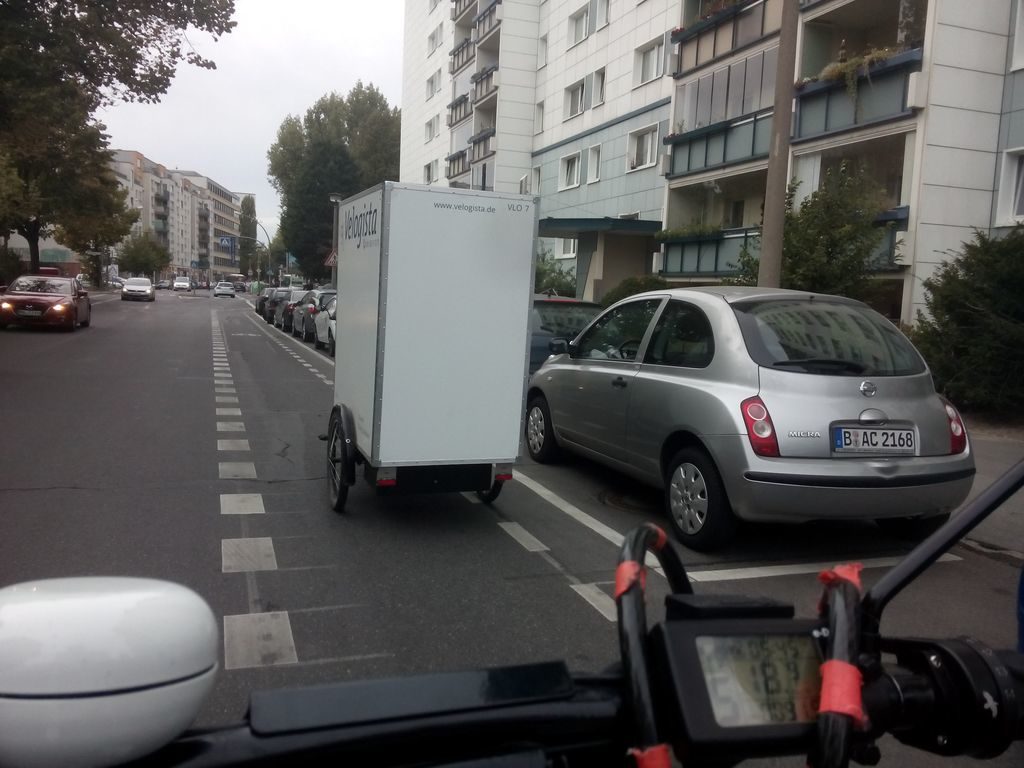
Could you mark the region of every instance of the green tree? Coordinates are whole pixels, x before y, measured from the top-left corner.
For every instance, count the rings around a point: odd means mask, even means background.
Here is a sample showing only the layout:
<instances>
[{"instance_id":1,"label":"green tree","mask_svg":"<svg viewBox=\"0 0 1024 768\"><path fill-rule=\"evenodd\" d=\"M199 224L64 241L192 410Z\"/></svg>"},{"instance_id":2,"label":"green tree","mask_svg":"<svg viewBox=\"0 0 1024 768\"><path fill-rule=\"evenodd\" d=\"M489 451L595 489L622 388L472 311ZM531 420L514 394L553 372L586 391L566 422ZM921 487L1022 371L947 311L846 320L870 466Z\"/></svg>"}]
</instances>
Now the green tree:
<instances>
[{"instance_id":1,"label":"green tree","mask_svg":"<svg viewBox=\"0 0 1024 768\"><path fill-rule=\"evenodd\" d=\"M885 228L874 225L875 218L885 206L883 192L865 171L848 167L845 163L836 168L827 170L818 189L797 208L795 204L797 183L790 184L787 194L783 239L783 254L781 287L861 298L866 296L872 268L872 257L885 234ZM739 275L727 282L743 285L757 285L758 262L755 252L746 249L739 257Z\"/></svg>"},{"instance_id":2,"label":"green tree","mask_svg":"<svg viewBox=\"0 0 1024 768\"><path fill-rule=\"evenodd\" d=\"M560 262L556 260L550 250L542 247L538 252L535 263L535 280L534 289L535 293L542 293L552 291L561 296L576 296L576 278L574 266L567 269L563 268Z\"/></svg>"},{"instance_id":3,"label":"green tree","mask_svg":"<svg viewBox=\"0 0 1024 768\"><path fill-rule=\"evenodd\" d=\"M85 256L86 270L97 286L104 282L102 272L102 258L112 247L117 245L130 233L132 225L139 219L139 212L126 206L127 192L121 188L108 166L107 171L83 182L83 186L93 187L92 194L85 196L79 206L61 216L60 224L55 227L54 236L61 243Z\"/></svg>"},{"instance_id":4,"label":"green tree","mask_svg":"<svg viewBox=\"0 0 1024 768\"><path fill-rule=\"evenodd\" d=\"M1018 226L1003 237L995 237L976 230L972 241L963 244L962 250L924 282L927 313L919 312L912 339L929 364L939 389L960 405L970 409L1019 414L1024 406L1024 306L1024 258L1024 227Z\"/></svg>"},{"instance_id":5,"label":"green tree","mask_svg":"<svg viewBox=\"0 0 1024 768\"><path fill-rule=\"evenodd\" d=\"M648 291L665 289L670 287L669 282L656 275L648 275L641 277L633 277L625 279L618 285L603 296L601 302L604 307L608 307L616 302L633 295Z\"/></svg>"},{"instance_id":6,"label":"green tree","mask_svg":"<svg viewBox=\"0 0 1024 768\"><path fill-rule=\"evenodd\" d=\"M167 91L179 63L184 62L212 70L216 65L198 52L187 39L186 32L197 29L217 39L233 29L234 0L185 0L176 3L163 0L119 0L115 3L92 0L3 0L0 4L0 70L3 82L0 92L0 116L8 114L18 100L37 89L40 84L68 83L78 87L88 100L90 108L120 100L154 102Z\"/></svg>"},{"instance_id":7,"label":"green tree","mask_svg":"<svg viewBox=\"0 0 1024 768\"><path fill-rule=\"evenodd\" d=\"M145 235L129 237L121 247L118 259L119 269L124 272L132 274L150 276L166 268L170 263L170 255L166 249Z\"/></svg>"},{"instance_id":8,"label":"green tree","mask_svg":"<svg viewBox=\"0 0 1024 768\"><path fill-rule=\"evenodd\" d=\"M399 150L399 111L389 106L376 87L358 82L346 98L334 93L323 96L312 105L301 120L295 116L287 116L279 127L276 141L267 152L269 177L281 198L282 211L280 228L287 250L295 255L305 276L316 279L327 274L322 262L331 249L333 238L333 204L329 202L332 194L350 195L384 180L397 178Z\"/></svg>"},{"instance_id":9,"label":"green tree","mask_svg":"<svg viewBox=\"0 0 1024 768\"><path fill-rule=\"evenodd\" d=\"M239 257L239 272L246 275L250 275L250 270L255 268L255 256L258 245L256 240L257 230L255 203L253 196L245 195L242 199L240 206L239 228L240 234L238 251Z\"/></svg>"}]
</instances>

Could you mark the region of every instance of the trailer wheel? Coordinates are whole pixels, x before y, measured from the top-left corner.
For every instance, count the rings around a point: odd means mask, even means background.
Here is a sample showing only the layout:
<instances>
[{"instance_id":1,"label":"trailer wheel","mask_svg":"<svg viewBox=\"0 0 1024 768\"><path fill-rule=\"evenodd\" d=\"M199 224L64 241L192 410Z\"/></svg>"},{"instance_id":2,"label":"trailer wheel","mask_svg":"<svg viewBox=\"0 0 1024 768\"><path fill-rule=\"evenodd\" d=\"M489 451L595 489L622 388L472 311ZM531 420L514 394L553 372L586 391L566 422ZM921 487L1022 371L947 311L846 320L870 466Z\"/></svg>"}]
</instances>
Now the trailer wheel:
<instances>
[{"instance_id":1,"label":"trailer wheel","mask_svg":"<svg viewBox=\"0 0 1024 768\"><path fill-rule=\"evenodd\" d=\"M329 425L327 445L327 477L329 501L332 510L336 512L342 512L346 503L349 487L346 481L344 465L345 459L343 424L339 412L335 410L331 415Z\"/></svg>"},{"instance_id":2,"label":"trailer wheel","mask_svg":"<svg viewBox=\"0 0 1024 768\"><path fill-rule=\"evenodd\" d=\"M495 480L489 490L482 490L476 491L477 497L483 502L489 504L496 500L500 493L504 482Z\"/></svg>"}]
</instances>

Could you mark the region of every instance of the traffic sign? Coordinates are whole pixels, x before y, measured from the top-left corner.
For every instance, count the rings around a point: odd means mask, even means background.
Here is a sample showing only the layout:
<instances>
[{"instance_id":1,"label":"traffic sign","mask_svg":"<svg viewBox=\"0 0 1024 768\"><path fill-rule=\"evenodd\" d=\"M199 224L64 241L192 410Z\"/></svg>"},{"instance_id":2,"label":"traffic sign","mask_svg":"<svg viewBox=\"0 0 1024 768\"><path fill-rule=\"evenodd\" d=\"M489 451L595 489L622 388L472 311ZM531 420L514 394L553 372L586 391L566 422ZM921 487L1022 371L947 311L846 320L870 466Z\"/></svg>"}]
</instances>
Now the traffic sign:
<instances>
[{"instance_id":1,"label":"traffic sign","mask_svg":"<svg viewBox=\"0 0 1024 768\"><path fill-rule=\"evenodd\" d=\"M329 267L337 267L337 254L336 250L332 250L324 260L324 266Z\"/></svg>"}]
</instances>

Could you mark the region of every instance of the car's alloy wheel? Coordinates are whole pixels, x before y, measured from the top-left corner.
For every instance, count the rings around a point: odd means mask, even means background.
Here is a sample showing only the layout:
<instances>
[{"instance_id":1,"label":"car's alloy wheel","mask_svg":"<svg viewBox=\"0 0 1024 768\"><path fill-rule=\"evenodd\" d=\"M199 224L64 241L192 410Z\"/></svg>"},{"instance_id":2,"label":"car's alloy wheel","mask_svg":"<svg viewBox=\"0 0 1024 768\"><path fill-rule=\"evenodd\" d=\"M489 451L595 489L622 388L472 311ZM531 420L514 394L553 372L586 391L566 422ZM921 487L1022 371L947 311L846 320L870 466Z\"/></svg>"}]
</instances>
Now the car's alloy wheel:
<instances>
[{"instance_id":1,"label":"car's alloy wheel","mask_svg":"<svg viewBox=\"0 0 1024 768\"><path fill-rule=\"evenodd\" d=\"M698 448L687 448L677 452L667 466L665 489L666 509L673 529L678 539L689 548L700 551L708 551L724 546L735 534L737 525L718 471L710 457Z\"/></svg>"},{"instance_id":2,"label":"car's alloy wheel","mask_svg":"<svg viewBox=\"0 0 1024 768\"><path fill-rule=\"evenodd\" d=\"M550 462L556 458L558 453L558 447L555 441L548 403L543 395L538 395L531 399L527 409L526 430L526 437L527 447L531 457L536 461L542 463Z\"/></svg>"}]
</instances>

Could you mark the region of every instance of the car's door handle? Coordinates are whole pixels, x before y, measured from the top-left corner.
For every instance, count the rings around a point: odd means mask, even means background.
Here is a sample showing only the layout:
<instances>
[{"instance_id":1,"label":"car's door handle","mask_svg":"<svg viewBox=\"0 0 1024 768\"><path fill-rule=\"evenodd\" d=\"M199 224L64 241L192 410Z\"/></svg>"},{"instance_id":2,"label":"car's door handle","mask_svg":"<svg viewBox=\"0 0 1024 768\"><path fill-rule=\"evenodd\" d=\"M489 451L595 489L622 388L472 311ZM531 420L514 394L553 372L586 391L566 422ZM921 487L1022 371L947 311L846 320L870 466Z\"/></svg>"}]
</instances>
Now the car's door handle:
<instances>
[{"instance_id":1,"label":"car's door handle","mask_svg":"<svg viewBox=\"0 0 1024 768\"><path fill-rule=\"evenodd\" d=\"M612 380L611 385L615 387L625 388L627 385L627 381L622 377L620 376Z\"/></svg>"}]
</instances>

